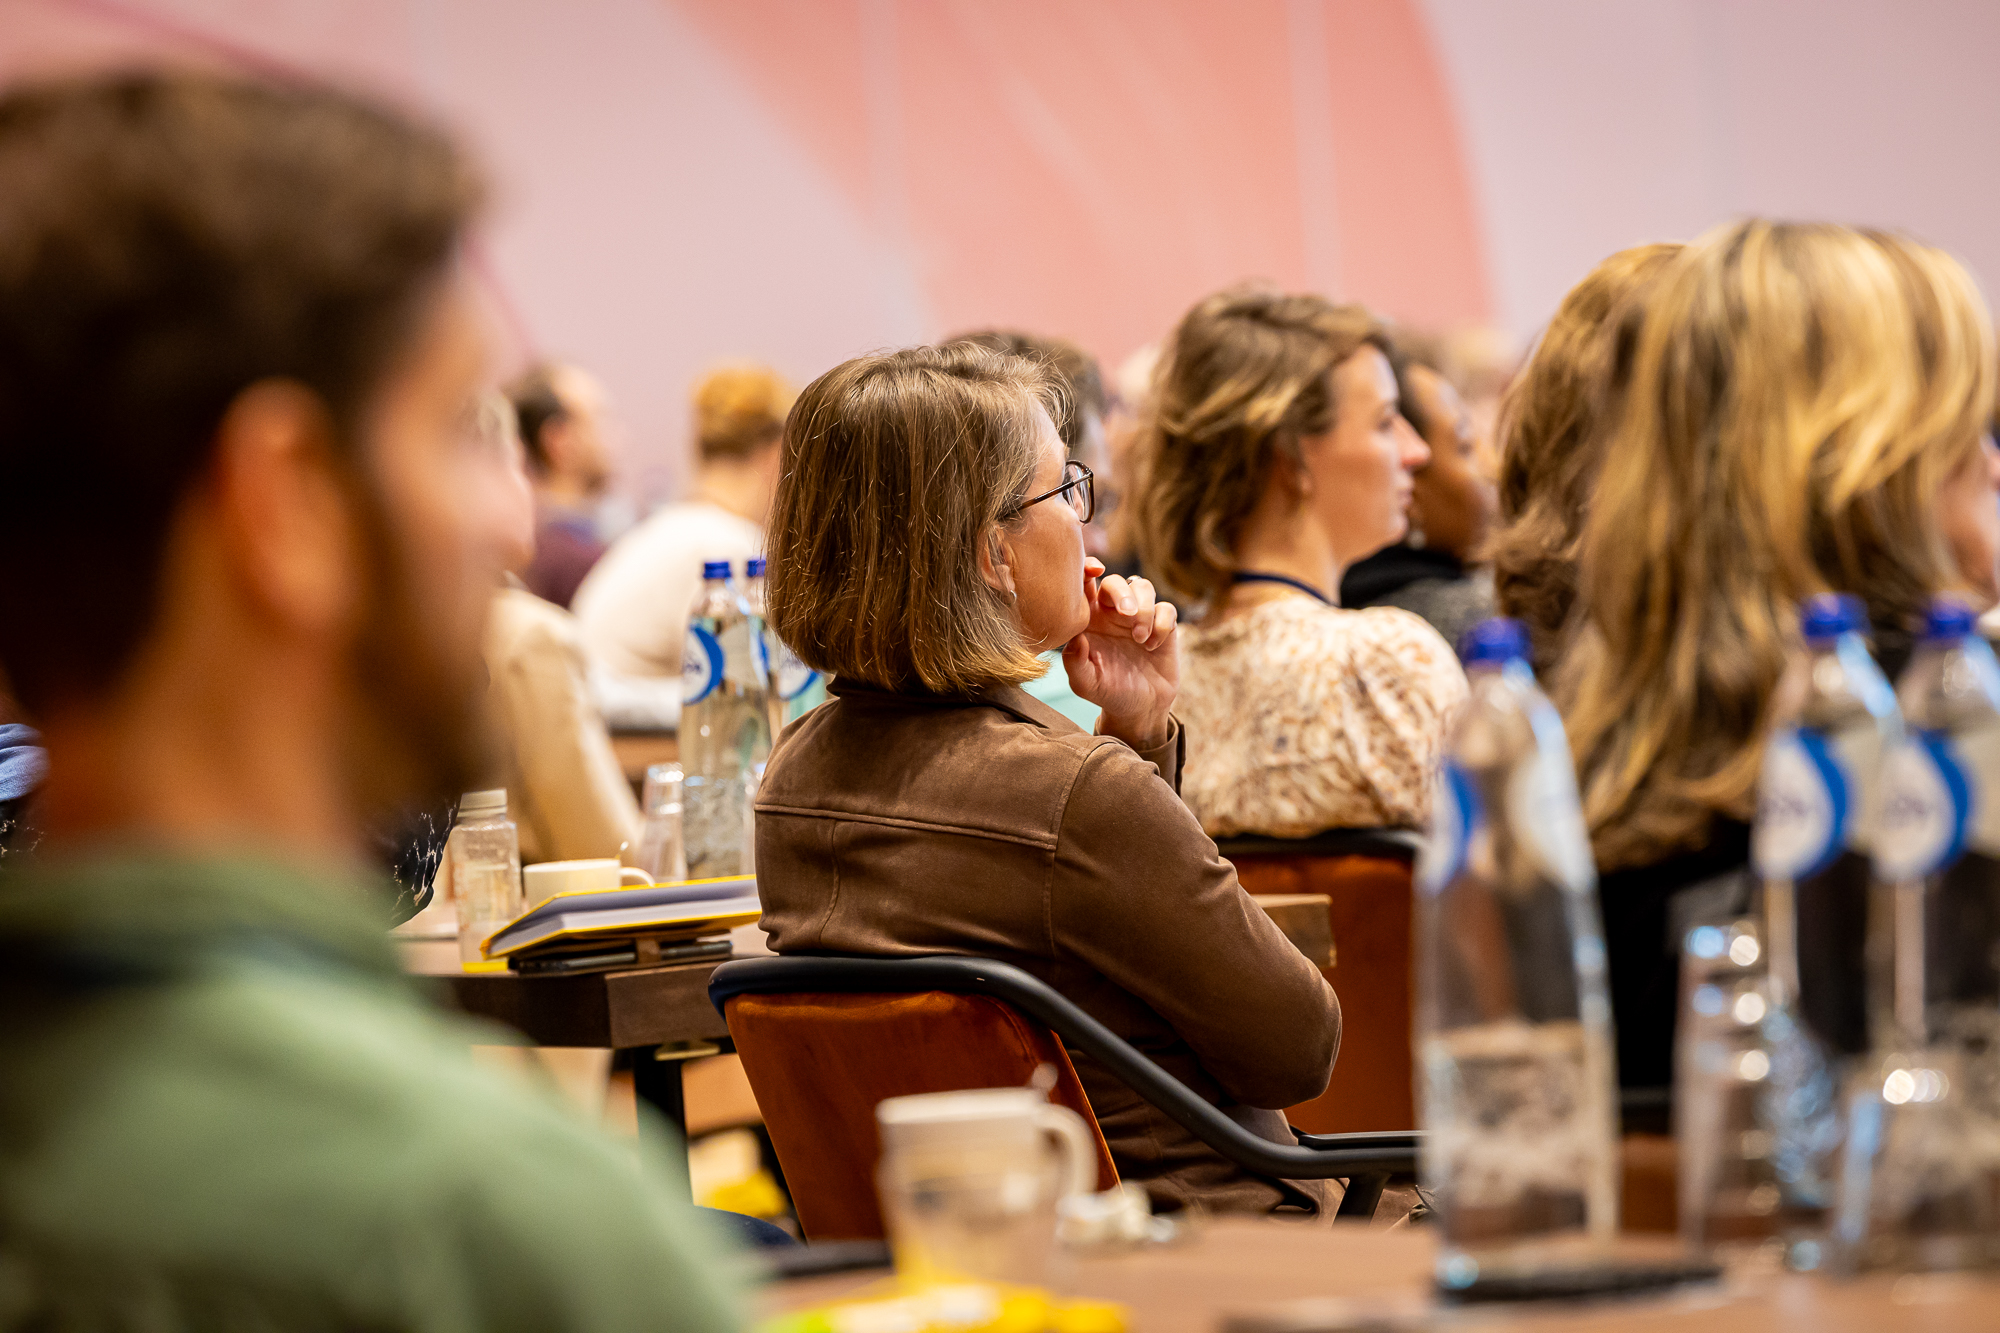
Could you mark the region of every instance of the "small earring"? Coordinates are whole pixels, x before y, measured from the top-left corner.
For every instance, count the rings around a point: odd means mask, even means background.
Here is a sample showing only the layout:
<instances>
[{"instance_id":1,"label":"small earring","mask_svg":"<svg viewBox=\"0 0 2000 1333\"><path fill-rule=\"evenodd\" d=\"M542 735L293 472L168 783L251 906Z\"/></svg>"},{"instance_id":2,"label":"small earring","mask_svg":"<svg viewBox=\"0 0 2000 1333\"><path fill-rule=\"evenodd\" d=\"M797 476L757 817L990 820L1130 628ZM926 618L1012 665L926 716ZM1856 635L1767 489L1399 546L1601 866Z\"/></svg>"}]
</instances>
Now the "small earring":
<instances>
[{"instance_id":1,"label":"small earring","mask_svg":"<svg viewBox=\"0 0 2000 1333\"><path fill-rule=\"evenodd\" d=\"M1011 607L1016 606L1018 599L1018 593L1010 588L1007 592L1007 604Z\"/></svg>"}]
</instances>

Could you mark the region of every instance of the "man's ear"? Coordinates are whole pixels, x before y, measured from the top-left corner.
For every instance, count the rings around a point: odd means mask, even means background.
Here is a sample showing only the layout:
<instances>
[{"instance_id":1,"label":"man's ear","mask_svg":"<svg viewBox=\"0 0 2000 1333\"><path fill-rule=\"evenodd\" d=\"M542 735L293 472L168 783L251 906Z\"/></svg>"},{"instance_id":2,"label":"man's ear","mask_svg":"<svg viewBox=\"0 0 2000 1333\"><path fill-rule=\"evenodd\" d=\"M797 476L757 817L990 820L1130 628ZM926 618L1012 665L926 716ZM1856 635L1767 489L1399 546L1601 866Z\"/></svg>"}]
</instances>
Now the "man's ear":
<instances>
[{"instance_id":1,"label":"man's ear","mask_svg":"<svg viewBox=\"0 0 2000 1333\"><path fill-rule=\"evenodd\" d=\"M324 633L350 614L358 591L357 550L348 480L340 476L331 421L319 395L294 381L270 380L251 385L235 398L219 424L209 490L223 575L244 593L253 615L297 632Z\"/></svg>"},{"instance_id":2,"label":"man's ear","mask_svg":"<svg viewBox=\"0 0 2000 1333\"><path fill-rule=\"evenodd\" d=\"M979 544L978 558L980 575L986 584L1001 594L1011 603L1017 595L1012 569L1013 553L1003 528L998 523L988 527Z\"/></svg>"}]
</instances>

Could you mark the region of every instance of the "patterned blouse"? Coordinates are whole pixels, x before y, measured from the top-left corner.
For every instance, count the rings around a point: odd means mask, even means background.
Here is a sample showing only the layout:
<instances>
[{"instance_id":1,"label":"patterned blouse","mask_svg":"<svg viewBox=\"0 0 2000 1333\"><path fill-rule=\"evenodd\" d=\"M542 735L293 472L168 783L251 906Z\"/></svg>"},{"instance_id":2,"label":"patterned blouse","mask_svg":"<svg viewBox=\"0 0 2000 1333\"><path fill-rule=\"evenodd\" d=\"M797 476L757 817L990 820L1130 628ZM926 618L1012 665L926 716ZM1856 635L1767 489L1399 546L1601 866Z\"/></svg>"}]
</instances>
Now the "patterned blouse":
<instances>
[{"instance_id":1,"label":"patterned blouse","mask_svg":"<svg viewBox=\"0 0 2000 1333\"><path fill-rule=\"evenodd\" d=\"M1295 838L1334 828L1423 826L1429 816L1430 787L1452 716L1468 694L1467 681L1451 649L1432 627L1406 610L1382 607L1351 611L1288 595L1207 626L1181 629L1181 683L1175 710L1187 733L1183 795L1212 837L1248 832Z\"/></svg>"}]
</instances>

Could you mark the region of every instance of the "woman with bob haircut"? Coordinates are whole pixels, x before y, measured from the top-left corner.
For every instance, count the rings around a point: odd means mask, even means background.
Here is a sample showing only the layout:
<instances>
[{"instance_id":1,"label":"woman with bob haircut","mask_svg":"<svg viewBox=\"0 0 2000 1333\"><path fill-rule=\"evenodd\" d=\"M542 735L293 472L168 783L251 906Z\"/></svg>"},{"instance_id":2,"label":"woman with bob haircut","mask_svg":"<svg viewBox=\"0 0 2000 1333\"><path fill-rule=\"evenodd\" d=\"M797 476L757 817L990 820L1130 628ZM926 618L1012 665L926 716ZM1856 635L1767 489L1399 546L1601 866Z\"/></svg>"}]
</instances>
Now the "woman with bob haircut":
<instances>
[{"instance_id":1,"label":"woman with bob haircut","mask_svg":"<svg viewBox=\"0 0 2000 1333\"><path fill-rule=\"evenodd\" d=\"M1621 324L1634 329L1647 285L1684 246L1657 242L1620 251L1601 262L1565 296L1527 362L1502 399L1499 420L1498 524L1487 545L1499 613L1522 621L1530 632L1533 662L1538 674L1546 674L1561 657L1563 632L1575 599L1577 547L1598 469L1595 448L1603 434L1594 428L1603 390L1621 346L1629 360L1630 332L1620 339Z\"/></svg>"},{"instance_id":2,"label":"woman with bob haircut","mask_svg":"<svg viewBox=\"0 0 2000 1333\"><path fill-rule=\"evenodd\" d=\"M1043 979L1207 1098L1274 1142L1295 1142L1279 1111L1325 1089L1339 1042L1339 1006L1330 987L1244 891L1177 794L1184 735L1169 711L1177 686L1175 613L1144 580L1106 576L1082 545L1094 502L1088 469L1067 461L1057 428L1066 404L1044 368L970 343L882 353L846 362L809 385L790 414L769 535L768 609L773 628L804 662L832 676L831 701L788 726L773 750L757 799L756 851L765 927L777 952L822 951L874 955L961 953L1004 959ZM1078 1050L1070 1052L1122 1178L1142 1183L1159 1203L1243 1211L1322 1208L1321 1187L1249 1176L1146 1103ZM1044 672L1038 654L1058 647L1075 693L1103 710L1095 736L1019 688Z\"/></svg>"},{"instance_id":3,"label":"woman with bob haircut","mask_svg":"<svg viewBox=\"0 0 2000 1333\"><path fill-rule=\"evenodd\" d=\"M1850 592L1867 604L1883 665L1893 679L1928 598L1963 587L1990 603L2000 542L1993 446L1985 433L1995 400L1995 341L1986 306L1962 265L1943 252L1883 233L1752 220L1718 229L1670 260L1647 294L1624 374L1604 418L1601 469L1582 534L1577 625L1555 681L1598 863L1622 1080L1630 1088L1669 1084L1678 974L1670 901L1678 891L1743 868L1773 694L1798 635L1797 604L1816 592Z\"/></svg>"},{"instance_id":4,"label":"woman with bob haircut","mask_svg":"<svg viewBox=\"0 0 2000 1333\"><path fill-rule=\"evenodd\" d=\"M1429 449L1402 415L1387 333L1364 309L1244 286L1212 296L1191 309L1176 329L1157 377L1155 409L1142 442L1134 521L1146 567L1200 612L1183 634L1181 710L1189 728L1188 801L1211 835L1250 833L1297 837L1337 828L1424 825L1447 722L1468 688L1452 648L1419 616L1395 607L1343 610L1337 597L1345 569L1406 535L1414 472L1429 460Z\"/></svg>"}]
</instances>

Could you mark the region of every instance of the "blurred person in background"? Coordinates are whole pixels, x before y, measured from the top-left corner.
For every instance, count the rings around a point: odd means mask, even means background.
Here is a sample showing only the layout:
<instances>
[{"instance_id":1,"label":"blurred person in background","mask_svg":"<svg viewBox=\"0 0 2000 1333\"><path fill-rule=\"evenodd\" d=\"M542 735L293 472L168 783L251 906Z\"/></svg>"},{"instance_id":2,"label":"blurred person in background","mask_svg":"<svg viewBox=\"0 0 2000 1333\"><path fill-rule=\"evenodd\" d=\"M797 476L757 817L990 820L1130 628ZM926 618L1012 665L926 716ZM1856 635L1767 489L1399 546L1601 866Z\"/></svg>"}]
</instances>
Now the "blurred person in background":
<instances>
[{"instance_id":1,"label":"blurred person in background","mask_svg":"<svg viewBox=\"0 0 2000 1333\"><path fill-rule=\"evenodd\" d=\"M603 386L576 366L549 362L526 371L508 389L534 485L536 519L533 562L518 574L526 589L559 607L570 607L577 589L607 548L598 533L596 510L609 484L613 471Z\"/></svg>"},{"instance_id":2,"label":"blurred person in background","mask_svg":"<svg viewBox=\"0 0 2000 1333\"><path fill-rule=\"evenodd\" d=\"M22 86L0 97L0 549L0 669L47 742L49 772L35 799L41 847L0 867L0 1259L10 1323L53 1328L735 1329L740 1319L722 1253L650 1147L615 1143L562 1104L473 1063L468 1047L495 1034L437 1010L402 968L386 933L391 891L364 863L365 827L395 808L456 795L479 769L479 643L502 555L500 471L469 428L488 338L460 251L483 194L477 175L448 139L374 104L333 91L190 73L132 74Z\"/></svg>"},{"instance_id":3,"label":"blurred person in background","mask_svg":"<svg viewBox=\"0 0 2000 1333\"><path fill-rule=\"evenodd\" d=\"M1530 633L1534 669L1546 682L1562 656L1566 624L1576 597L1578 545L1598 473L1602 398L1620 353L1613 331L1638 326L1621 318L1620 310L1643 301L1646 288L1684 247L1677 243L1657 243L1626 249L1602 261L1566 295L1502 403L1498 427L1500 450L1498 522L1487 546L1498 612L1524 622Z\"/></svg>"},{"instance_id":4,"label":"blurred person in background","mask_svg":"<svg viewBox=\"0 0 2000 1333\"><path fill-rule=\"evenodd\" d=\"M479 436L492 451L503 476L498 513L506 539L504 557L511 574L493 598L484 643L490 701L501 744L501 783L508 791L508 812L517 825L522 863L583 858L619 857L636 849L640 814L632 789L621 768L591 688L590 666L574 616L525 589L516 575L530 567L535 552L536 508L522 449L504 398L483 394L478 410Z\"/></svg>"},{"instance_id":5,"label":"blurred person in background","mask_svg":"<svg viewBox=\"0 0 2000 1333\"><path fill-rule=\"evenodd\" d=\"M1133 524L1147 565L1200 612L1183 631L1181 711L1189 729L1186 799L1212 836L1252 832L1293 838L1336 828L1423 826L1447 725L1468 687L1453 651L1428 623L1397 607L1343 610L1337 596L1346 568L1405 536L1413 473L1430 461L1429 449L1401 413L1386 331L1365 309L1247 286L1209 297L1185 315L1165 353L1150 427L1140 444Z\"/></svg>"},{"instance_id":6,"label":"blurred person in background","mask_svg":"<svg viewBox=\"0 0 2000 1333\"><path fill-rule=\"evenodd\" d=\"M1013 331L989 330L949 338L948 343L966 343L1023 358L1043 368L1061 388L1064 411L1057 425L1068 458L1091 470L1098 511L1085 529L1086 553L1102 558L1107 549L1103 510L1113 488L1105 431L1106 392L1098 363L1080 348L1068 341ZM1089 731L1097 725L1098 707L1074 693L1057 649L1044 654L1047 669L1041 677L1022 686L1026 691Z\"/></svg>"},{"instance_id":7,"label":"blurred person in background","mask_svg":"<svg viewBox=\"0 0 2000 1333\"><path fill-rule=\"evenodd\" d=\"M1101 500L1099 520L1106 533L1105 563L1108 571L1129 577L1141 574L1141 562L1130 521L1131 509L1124 498L1133 474L1134 447L1141 437L1153 397L1153 379L1160 357L1160 344L1154 341L1132 352L1117 368L1107 400L1106 425L1106 460L1115 481L1106 503Z\"/></svg>"},{"instance_id":8,"label":"blurred person in background","mask_svg":"<svg viewBox=\"0 0 2000 1333\"><path fill-rule=\"evenodd\" d=\"M1350 566L1341 580L1341 604L1348 607L1397 606L1420 615L1454 647L1473 625L1495 614L1491 571L1476 567L1495 512L1495 487L1479 458L1472 419L1451 383L1427 363L1393 356L1401 414L1429 447L1430 460L1412 474L1413 487L1406 538Z\"/></svg>"},{"instance_id":9,"label":"blurred person in background","mask_svg":"<svg viewBox=\"0 0 2000 1333\"><path fill-rule=\"evenodd\" d=\"M763 530L777 478L782 430L795 392L774 369L748 363L720 366L699 381L692 396L697 466L691 500L663 506L618 539L579 589L573 606L587 645L599 663L615 676L659 683L659 724L676 724L682 649L705 562L727 560L740 579L745 561L763 550Z\"/></svg>"},{"instance_id":10,"label":"blurred person in background","mask_svg":"<svg viewBox=\"0 0 2000 1333\"><path fill-rule=\"evenodd\" d=\"M1839 227L1748 221L1725 226L1669 256L1640 301L1624 307L1598 446L1600 464L1581 535L1576 623L1551 691L1564 715L1597 862L1621 1084L1635 1089L1670 1085L1679 975L1675 895L1744 869L1773 696L1798 635L1797 604L1817 592L1850 592L1868 606L1878 659L1893 680L1909 650L1909 627L1935 593L1992 586L1999 543L1994 450L1984 434L1996 393L1995 341L1986 306L1966 270L1947 254L1897 237Z\"/></svg>"}]
</instances>

